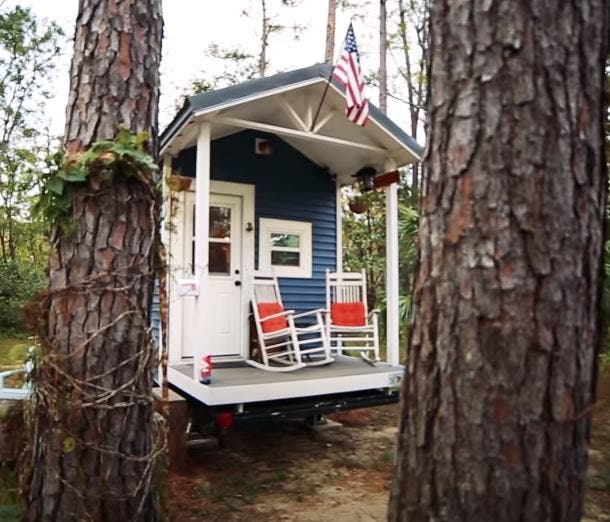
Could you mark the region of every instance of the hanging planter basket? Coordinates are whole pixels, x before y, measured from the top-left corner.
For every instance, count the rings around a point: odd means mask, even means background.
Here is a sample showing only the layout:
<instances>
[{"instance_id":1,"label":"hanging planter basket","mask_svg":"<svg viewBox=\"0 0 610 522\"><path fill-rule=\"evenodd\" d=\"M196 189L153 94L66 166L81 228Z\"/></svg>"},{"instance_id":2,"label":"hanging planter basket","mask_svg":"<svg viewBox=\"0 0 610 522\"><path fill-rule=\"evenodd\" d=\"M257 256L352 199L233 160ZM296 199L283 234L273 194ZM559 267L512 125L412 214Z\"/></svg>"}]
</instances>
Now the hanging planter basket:
<instances>
[{"instance_id":1,"label":"hanging planter basket","mask_svg":"<svg viewBox=\"0 0 610 522\"><path fill-rule=\"evenodd\" d=\"M360 214L364 213L368 209L368 205L367 204L364 200L357 198L358 199L353 199L349 201L348 206L351 212L355 213L356 214Z\"/></svg>"},{"instance_id":2,"label":"hanging planter basket","mask_svg":"<svg viewBox=\"0 0 610 522\"><path fill-rule=\"evenodd\" d=\"M193 178L187 176L175 175L171 175L165 180L170 190L174 192L178 192L185 191L189 189Z\"/></svg>"}]
</instances>

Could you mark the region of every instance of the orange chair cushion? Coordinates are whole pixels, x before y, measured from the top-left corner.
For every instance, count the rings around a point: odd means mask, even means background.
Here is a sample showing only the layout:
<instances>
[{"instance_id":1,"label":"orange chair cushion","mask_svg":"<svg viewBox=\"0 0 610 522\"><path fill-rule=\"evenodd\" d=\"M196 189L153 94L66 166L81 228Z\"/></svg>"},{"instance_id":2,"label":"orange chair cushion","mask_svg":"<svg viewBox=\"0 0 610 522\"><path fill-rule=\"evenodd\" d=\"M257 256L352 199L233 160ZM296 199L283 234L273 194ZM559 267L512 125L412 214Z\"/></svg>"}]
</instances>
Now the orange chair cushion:
<instances>
[{"instance_id":1,"label":"orange chair cushion","mask_svg":"<svg viewBox=\"0 0 610 522\"><path fill-rule=\"evenodd\" d=\"M288 327L288 322L285 316L278 317L265 321L264 318L284 311L284 307L279 303L275 302L271 302L267 303L258 303L258 311L261 322L261 328L264 333L268 333L283 329Z\"/></svg>"},{"instance_id":2,"label":"orange chair cushion","mask_svg":"<svg viewBox=\"0 0 610 522\"><path fill-rule=\"evenodd\" d=\"M332 324L338 326L366 326L365 309L363 302L350 302L348 303L331 303L331 316Z\"/></svg>"}]
</instances>

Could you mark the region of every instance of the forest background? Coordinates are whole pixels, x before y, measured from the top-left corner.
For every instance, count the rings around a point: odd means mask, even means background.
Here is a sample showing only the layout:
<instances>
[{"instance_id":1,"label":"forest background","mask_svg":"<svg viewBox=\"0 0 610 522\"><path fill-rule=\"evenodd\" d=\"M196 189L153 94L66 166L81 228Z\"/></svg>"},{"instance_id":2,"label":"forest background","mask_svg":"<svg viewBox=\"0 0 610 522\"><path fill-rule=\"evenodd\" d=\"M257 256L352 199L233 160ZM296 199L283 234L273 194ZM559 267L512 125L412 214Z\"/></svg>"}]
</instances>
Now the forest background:
<instances>
[{"instance_id":1,"label":"forest background","mask_svg":"<svg viewBox=\"0 0 610 522\"><path fill-rule=\"evenodd\" d=\"M199 17L198 9L205 10L202 2L166 2L160 119L162 127L170 120L184 96L323 61L330 51L326 44L327 24L332 22L334 33L333 61L339 53L348 23L354 23L370 101L383 109L422 145L425 141L426 54L427 50L426 0L336 0L240 0ZM49 224L35 211L42 179L56 160L64 122L72 29L78 2L18 2L4 0L0 7L0 369L21 362L27 343L28 330L23 311L34 295L47 286L47 235ZM384 310L385 227L382 192L361 193L354 186L344 191L344 270L367 270L371 303ZM417 168L403 171L400 186L400 286L401 346L405 348L411 299L410 293L415 259L421 174ZM604 297L604 358L609 358L610 285L606 277ZM610 241L606 241L606 274L610 274ZM357 214L350 210L354 202L364 203L364 212ZM336 17L328 18L329 5L335 3Z\"/></svg>"}]
</instances>

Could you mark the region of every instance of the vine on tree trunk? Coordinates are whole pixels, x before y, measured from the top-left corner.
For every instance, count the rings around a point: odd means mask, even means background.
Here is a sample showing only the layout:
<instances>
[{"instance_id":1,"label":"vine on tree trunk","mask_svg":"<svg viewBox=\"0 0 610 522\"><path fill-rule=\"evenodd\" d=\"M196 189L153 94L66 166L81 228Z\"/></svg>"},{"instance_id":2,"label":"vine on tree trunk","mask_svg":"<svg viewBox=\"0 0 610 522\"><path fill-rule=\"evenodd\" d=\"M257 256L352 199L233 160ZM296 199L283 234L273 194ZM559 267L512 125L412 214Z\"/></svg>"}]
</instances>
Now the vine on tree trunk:
<instances>
[{"instance_id":1,"label":"vine on tree trunk","mask_svg":"<svg viewBox=\"0 0 610 522\"><path fill-rule=\"evenodd\" d=\"M153 159L145 150L145 145L149 139L148 133L144 132L133 134L126 129L120 129L115 140L102 140L94 142L88 151L69 155L57 153L52 160L55 167L46 175L38 204L35 209L52 225L69 235L73 230L71 185L86 183L93 174L97 175L99 182L109 181L117 174L141 179L146 185L150 186L152 176L158 169Z\"/></svg>"}]
</instances>

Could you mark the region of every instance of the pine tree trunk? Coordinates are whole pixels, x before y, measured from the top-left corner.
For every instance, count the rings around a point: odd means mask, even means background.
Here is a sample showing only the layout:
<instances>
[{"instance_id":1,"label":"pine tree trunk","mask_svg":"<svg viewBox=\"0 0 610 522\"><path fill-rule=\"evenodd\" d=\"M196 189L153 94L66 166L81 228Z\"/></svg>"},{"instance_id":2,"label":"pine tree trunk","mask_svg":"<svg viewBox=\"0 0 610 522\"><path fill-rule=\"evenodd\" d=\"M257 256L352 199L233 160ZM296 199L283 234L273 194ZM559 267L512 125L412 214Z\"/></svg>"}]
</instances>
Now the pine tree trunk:
<instances>
[{"instance_id":1,"label":"pine tree trunk","mask_svg":"<svg viewBox=\"0 0 610 522\"><path fill-rule=\"evenodd\" d=\"M386 62L387 50L387 38L386 29L387 23L386 4L386 0L379 0L379 81L379 108L383 113L387 113L387 66Z\"/></svg>"},{"instance_id":2,"label":"pine tree trunk","mask_svg":"<svg viewBox=\"0 0 610 522\"><path fill-rule=\"evenodd\" d=\"M404 385L396 471L391 495L389 521L577 521L582 516L591 410L593 402L599 340L603 221L607 182L604 152L604 75L607 2L600 0L543 0L535 2L432 2L431 80L428 149L421 215L419 267L414 290L415 315Z\"/></svg>"},{"instance_id":3,"label":"pine tree trunk","mask_svg":"<svg viewBox=\"0 0 610 522\"><path fill-rule=\"evenodd\" d=\"M262 19L261 34L261 46L258 64L258 73L260 78L265 77L268 64L267 59L267 50L269 43L269 37L271 30L271 21L267 13L267 9L266 0L261 0Z\"/></svg>"},{"instance_id":4,"label":"pine tree trunk","mask_svg":"<svg viewBox=\"0 0 610 522\"><path fill-rule=\"evenodd\" d=\"M327 24L326 33L325 56L325 62L331 64L333 63L334 59L334 50L335 30L336 8L336 0L328 0L328 7Z\"/></svg>"},{"instance_id":5,"label":"pine tree trunk","mask_svg":"<svg viewBox=\"0 0 610 522\"><path fill-rule=\"evenodd\" d=\"M150 488L155 444L150 380L156 354L149 327L154 275L153 254L156 229L155 195L150 185L119 173L108 182L91 173L87 184L73 192L74 233L65 234L55 229L50 256L50 284L45 321L44 353L37 379L37 391L34 403L29 461L23 480L25 487L24 520L48 521L71 520L156 520L156 505ZM115 138L119 127L150 133L149 153L156 153L157 117L162 28L161 0L80 0L75 37L65 141L69 156L87 149L95 140Z\"/></svg>"}]
</instances>

